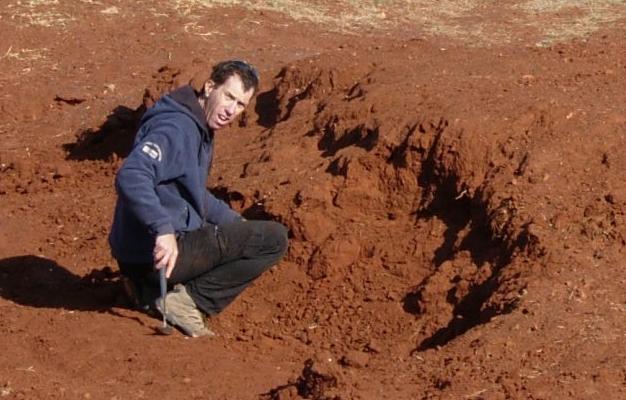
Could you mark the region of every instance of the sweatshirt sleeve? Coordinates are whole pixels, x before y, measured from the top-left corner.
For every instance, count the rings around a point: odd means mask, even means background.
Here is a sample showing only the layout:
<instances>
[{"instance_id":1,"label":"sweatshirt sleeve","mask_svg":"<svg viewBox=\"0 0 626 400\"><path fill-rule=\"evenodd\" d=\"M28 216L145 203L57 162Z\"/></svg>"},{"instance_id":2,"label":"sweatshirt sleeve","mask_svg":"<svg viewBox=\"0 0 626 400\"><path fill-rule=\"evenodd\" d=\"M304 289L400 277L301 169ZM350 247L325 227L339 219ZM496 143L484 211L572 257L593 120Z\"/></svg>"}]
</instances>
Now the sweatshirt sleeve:
<instances>
[{"instance_id":1,"label":"sweatshirt sleeve","mask_svg":"<svg viewBox=\"0 0 626 400\"><path fill-rule=\"evenodd\" d=\"M233 210L224 202L216 197L207 190L205 194L205 208L207 211L207 222L215 224L222 224L239 221L243 219L238 213Z\"/></svg>"},{"instance_id":2,"label":"sweatshirt sleeve","mask_svg":"<svg viewBox=\"0 0 626 400\"><path fill-rule=\"evenodd\" d=\"M161 123L137 142L116 176L116 189L120 198L128 208L155 236L168 233L174 233L174 228L170 217L157 196L156 189L158 183L175 178L179 173L181 163L177 160L181 157L183 144L173 140L178 132L178 128L173 123Z\"/></svg>"}]
</instances>

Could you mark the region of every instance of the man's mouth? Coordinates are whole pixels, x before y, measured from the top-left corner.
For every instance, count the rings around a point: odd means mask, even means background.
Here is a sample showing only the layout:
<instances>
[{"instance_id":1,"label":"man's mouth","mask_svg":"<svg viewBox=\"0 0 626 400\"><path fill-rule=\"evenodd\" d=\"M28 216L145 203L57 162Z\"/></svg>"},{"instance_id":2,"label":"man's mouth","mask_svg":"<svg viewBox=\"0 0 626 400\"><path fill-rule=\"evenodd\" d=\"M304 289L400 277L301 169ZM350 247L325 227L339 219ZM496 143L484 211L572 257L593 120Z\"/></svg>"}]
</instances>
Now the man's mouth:
<instances>
[{"instance_id":1,"label":"man's mouth","mask_svg":"<svg viewBox=\"0 0 626 400\"><path fill-rule=\"evenodd\" d=\"M223 124L227 124L229 121L228 117L227 117L223 115L218 115L218 122L223 125Z\"/></svg>"}]
</instances>

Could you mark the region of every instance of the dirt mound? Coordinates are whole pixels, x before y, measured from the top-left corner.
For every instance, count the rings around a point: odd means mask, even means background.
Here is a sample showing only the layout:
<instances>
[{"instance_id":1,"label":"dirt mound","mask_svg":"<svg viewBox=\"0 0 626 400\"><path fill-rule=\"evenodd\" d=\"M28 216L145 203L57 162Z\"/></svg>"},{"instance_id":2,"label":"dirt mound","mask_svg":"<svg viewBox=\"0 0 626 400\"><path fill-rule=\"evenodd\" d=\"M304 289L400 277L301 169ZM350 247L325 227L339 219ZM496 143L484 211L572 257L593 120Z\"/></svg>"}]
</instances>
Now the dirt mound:
<instances>
[{"instance_id":1,"label":"dirt mound","mask_svg":"<svg viewBox=\"0 0 626 400\"><path fill-rule=\"evenodd\" d=\"M576 189L591 182L561 167L565 159L543 156L549 147L554 152L575 152L582 144L593 161L585 168L597 170L615 184L619 178L603 160L619 156L608 149L603 140L580 142L570 129L571 112L587 99L562 96L558 91L529 90L531 77L512 78L509 73L496 73L480 88L464 78L447 85L470 97L465 103L449 104L451 93L419 74L417 69L392 61L367 68L339 67L323 58L303 61L281 70L273 90L277 117L251 148L263 155L248 162L241 180L229 188L247 198L246 188L263 186L261 182L277 182L260 195L256 193L253 200L290 227L293 239L289 259L305 268L312 283L285 306L288 327L308 320L310 325L297 336L305 345L327 349L339 356L350 351L384 353L389 357L442 347L470 329L518 308L531 285L536 287L550 269L571 262L555 235L566 234L563 218L577 213L561 199L568 198L596 204L583 213L581 233L590 232L616 252L623 244L623 213L607 191L598 198L584 196ZM555 54L548 50L539 55L557 64L563 52L577 50L565 49ZM495 102L486 94L501 91L510 99ZM555 216L547 216L545 205L559 203ZM418 43L405 51L413 55L427 50ZM510 103L521 104L516 110L507 109ZM568 186L554 186L563 178ZM606 138L612 127L599 133ZM471 65L478 70L486 65ZM336 69L344 71L339 79Z\"/></svg>"},{"instance_id":2,"label":"dirt mound","mask_svg":"<svg viewBox=\"0 0 626 400\"><path fill-rule=\"evenodd\" d=\"M405 96L397 87L378 83L389 76L381 66L362 71L352 70L352 76L340 80L335 69L324 70L325 60L308 60L282 70L273 91L279 111L277 121L259 141L259 147L274 149L266 159L246 165L263 178L279 173L286 175L263 201L265 208L289 226L294 237L289 257L305 268L314 285L305 304L293 305L314 317L316 327L306 334L306 341L328 341L331 337L344 336L344 341L335 345L342 349L364 350L370 340L388 340L388 330L405 331L414 320L413 312L432 322L425 325L415 340L441 344L442 339L431 339L433 335L453 338L455 334L435 332L461 332L503 310L510 310L514 297L502 294L506 301L498 300L481 312L481 307L499 287L500 270L511 263L512 253L525 250L534 239L522 226L529 221L514 221L502 215L509 209L489 210L485 202L467 195L489 185L475 178L493 161L484 156L490 149L470 137L472 148L460 143L459 130L450 132L447 119L430 117L444 112L442 107L432 104L414 108L420 101L419 96L401 106L399 100ZM375 314L399 301L404 303L403 309L390 320ZM363 320L378 321L366 332L349 332ZM451 160L441 159L455 145L467 149ZM289 170L296 172L303 165L314 166L298 174L287 175ZM516 288L508 287L507 291L524 289L525 281L519 281ZM282 149L297 149L297 159ZM326 309L328 299L336 304L333 310ZM361 308L370 308L364 317L358 313ZM324 299L325 303L316 305L314 298ZM244 174L241 184L246 185L248 176Z\"/></svg>"}]
</instances>

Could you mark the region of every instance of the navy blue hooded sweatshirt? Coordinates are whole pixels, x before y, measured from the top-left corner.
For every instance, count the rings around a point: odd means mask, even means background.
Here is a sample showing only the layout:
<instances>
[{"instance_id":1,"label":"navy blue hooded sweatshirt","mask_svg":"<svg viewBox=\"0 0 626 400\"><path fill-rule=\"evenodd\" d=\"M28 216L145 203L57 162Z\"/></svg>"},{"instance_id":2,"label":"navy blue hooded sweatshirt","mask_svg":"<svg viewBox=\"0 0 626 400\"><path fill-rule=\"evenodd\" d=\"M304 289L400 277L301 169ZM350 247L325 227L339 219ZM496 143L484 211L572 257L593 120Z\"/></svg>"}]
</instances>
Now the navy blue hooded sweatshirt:
<instances>
[{"instance_id":1,"label":"navy blue hooded sweatshirt","mask_svg":"<svg viewBox=\"0 0 626 400\"><path fill-rule=\"evenodd\" d=\"M118 195L113 222L109 238L112 254L118 261L128 263L148 263L153 261L153 250L156 236L168 233L182 234L200 228L204 223L221 224L235 221L242 218L224 203L213 196L206 188L207 179L211 166L213 150L213 132L207 125L195 92L190 86L185 86L163 97L143 115L133 148L116 176L116 188Z\"/></svg>"}]
</instances>

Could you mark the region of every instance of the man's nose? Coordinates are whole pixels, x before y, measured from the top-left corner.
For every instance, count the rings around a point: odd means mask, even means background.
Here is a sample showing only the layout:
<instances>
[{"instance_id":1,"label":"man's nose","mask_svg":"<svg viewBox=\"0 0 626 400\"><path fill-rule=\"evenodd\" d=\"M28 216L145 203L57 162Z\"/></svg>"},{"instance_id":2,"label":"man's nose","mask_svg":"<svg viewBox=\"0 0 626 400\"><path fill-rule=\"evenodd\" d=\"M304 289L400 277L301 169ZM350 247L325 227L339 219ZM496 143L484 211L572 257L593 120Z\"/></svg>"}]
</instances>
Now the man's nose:
<instances>
[{"instance_id":1,"label":"man's nose","mask_svg":"<svg viewBox=\"0 0 626 400\"><path fill-rule=\"evenodd\" d=\"M236 109L236 102L231 102L226 108L228 115L231 115L235 113Z\"/></svg>"}]
</instances>

